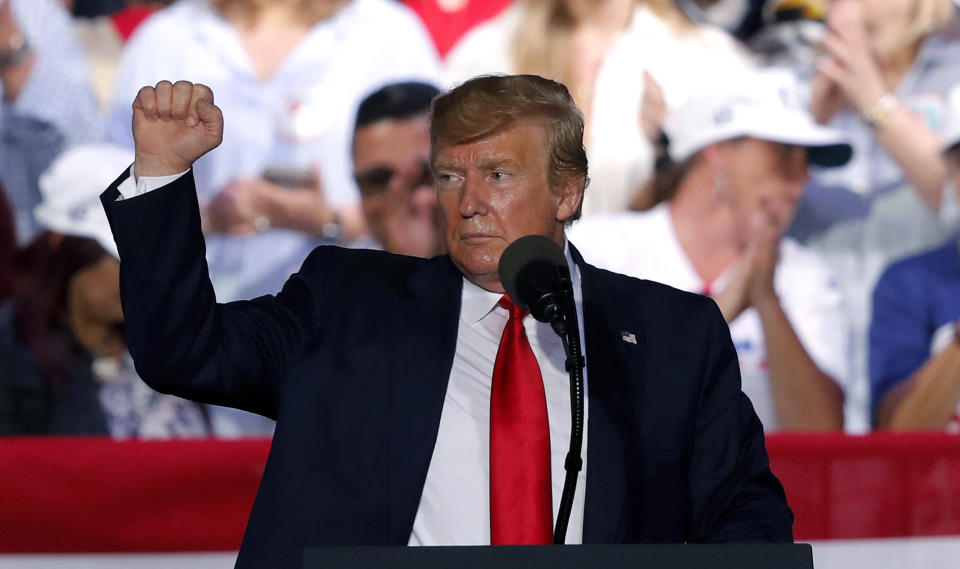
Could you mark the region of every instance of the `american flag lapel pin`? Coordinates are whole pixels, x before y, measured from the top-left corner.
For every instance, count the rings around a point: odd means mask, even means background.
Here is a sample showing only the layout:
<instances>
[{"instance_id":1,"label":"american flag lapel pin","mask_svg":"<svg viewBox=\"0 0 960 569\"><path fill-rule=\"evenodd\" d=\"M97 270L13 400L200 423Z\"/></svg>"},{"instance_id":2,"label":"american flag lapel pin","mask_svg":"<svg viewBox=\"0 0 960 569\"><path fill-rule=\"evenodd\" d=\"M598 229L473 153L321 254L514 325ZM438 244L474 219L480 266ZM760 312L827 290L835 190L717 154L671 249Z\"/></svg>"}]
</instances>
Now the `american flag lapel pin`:
<instances>
[{"instance_id":1,"label":"american flag lapel pin","mask_svg":"<svg viewBox=\"0 0 960 569\"><path fill-rule=\"evenodd\" d=\"M632 344L636 345L637 343L635 334L625 331L621 331L621 338L623 342Z\"/></svg>"}]
</instances>

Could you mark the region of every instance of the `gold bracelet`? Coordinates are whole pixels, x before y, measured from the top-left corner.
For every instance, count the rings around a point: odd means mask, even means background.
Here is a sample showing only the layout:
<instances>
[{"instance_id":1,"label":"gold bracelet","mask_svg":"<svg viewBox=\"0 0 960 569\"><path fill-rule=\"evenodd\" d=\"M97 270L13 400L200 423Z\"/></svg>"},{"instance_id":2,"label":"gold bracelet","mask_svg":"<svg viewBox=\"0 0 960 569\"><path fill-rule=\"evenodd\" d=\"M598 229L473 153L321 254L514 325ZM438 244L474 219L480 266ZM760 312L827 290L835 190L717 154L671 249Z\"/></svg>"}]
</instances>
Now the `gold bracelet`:
<instances>
[{"instance_id":1,"label":"gold bracelet","mask_svg":"<svg viewBox=\"0 0 960 569\"><path fill-rule=\"evenodd\" d=\"M879 129L886 125L891 115L898 105L897 99L890 93L884 93L875 104L863 110L861 114L862 119L873 129Z\"/></svg>"}]
</instances>

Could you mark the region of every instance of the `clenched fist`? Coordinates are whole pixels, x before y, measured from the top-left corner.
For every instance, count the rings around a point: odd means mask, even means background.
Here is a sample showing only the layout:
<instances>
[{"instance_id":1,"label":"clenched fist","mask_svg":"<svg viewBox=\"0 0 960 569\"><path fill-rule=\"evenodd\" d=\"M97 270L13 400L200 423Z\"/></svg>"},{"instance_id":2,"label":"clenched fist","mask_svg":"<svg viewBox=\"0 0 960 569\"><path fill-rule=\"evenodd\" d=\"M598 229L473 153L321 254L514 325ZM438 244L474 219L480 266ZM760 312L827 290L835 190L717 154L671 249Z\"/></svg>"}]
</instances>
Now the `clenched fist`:
<instances>
[{"instance_id":1,"label":"clenched fist","mask_svg":"<svg viewBox=\"0 0 960 569\"><path fill-rule=\"evenodd\" d=\"M136 176L160 176L176 174L190 168L195 161L221 143L223 134L223 119L221 111L213 103L213 94L209 88L203 85L182 81L173 84L168 81L161 81L154 87L144 86L139 92L133 104L133 133L136 150L134 170Z\"/></svg>"}]
</instances>

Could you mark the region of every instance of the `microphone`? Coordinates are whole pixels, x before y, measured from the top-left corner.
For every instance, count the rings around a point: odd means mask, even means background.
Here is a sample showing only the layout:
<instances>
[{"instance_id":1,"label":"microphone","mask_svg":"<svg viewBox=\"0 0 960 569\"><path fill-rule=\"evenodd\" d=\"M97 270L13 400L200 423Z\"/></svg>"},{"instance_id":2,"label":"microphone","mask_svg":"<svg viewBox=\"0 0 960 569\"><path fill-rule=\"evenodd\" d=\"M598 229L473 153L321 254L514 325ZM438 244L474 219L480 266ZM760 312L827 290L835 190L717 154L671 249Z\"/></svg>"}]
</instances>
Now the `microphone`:
<instances>
[{"instance_id":1,"label":"microphone","mask_svg":"<svg viewBox=\"0 0 960 569\"><path fill-rule=\"evenodd\" d=\"M571 428L570 445L564 464L566 474L554 531L554 544L564 544L579 473L582 468L582 445L584 425L584 399L583 370L585 363L583 357L571 278L564 254L555 242L545 236L529 235L518 239L505 248L498 266L500 281L508 295L517 306L530 312L538 321L549 323L561 339L566 355L565 367L570 379Z\"/></svg>"},{"instance_id":2,"label":"microphone","mask_svg":"<svg viewBox=\"0 0 960 569\"><path fill-rule=\"evenodd\" d=\"M567 337L566 314L564 296L564 281L569 281L569 272L564 255L560 248L553 240L541 235L529 235L517 239L506 248L501 256L498 268L500 281L512 301L519 307L530 312L538 321L549 323L556 333L562 337Z\"/></svg>"}]
</instances>

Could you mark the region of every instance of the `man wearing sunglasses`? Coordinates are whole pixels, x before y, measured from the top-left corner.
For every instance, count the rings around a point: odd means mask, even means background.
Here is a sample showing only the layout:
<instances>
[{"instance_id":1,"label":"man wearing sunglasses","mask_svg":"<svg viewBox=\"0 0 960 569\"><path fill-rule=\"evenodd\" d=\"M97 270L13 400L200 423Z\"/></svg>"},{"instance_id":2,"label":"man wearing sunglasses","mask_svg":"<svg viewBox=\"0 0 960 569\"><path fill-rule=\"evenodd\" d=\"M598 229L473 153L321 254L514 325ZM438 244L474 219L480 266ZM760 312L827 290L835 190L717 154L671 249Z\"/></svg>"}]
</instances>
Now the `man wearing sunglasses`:
<instances>
[{"instance_id":1,"label":"man wearing sunglasses","mask_svg":"<svg viewBox=\"0 0 960 569\"><path fill-rule=\"evenodd\" d=\"M353 139L353 159L354 177L360 190L363 213L373 241L369 246L409 256L430 257L444 252L432 172L429 164L430 142L430 104L438 89L425 83L409 82L387 85L366 97L358 108Z\"/></svg>"}]
</instances>

